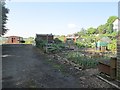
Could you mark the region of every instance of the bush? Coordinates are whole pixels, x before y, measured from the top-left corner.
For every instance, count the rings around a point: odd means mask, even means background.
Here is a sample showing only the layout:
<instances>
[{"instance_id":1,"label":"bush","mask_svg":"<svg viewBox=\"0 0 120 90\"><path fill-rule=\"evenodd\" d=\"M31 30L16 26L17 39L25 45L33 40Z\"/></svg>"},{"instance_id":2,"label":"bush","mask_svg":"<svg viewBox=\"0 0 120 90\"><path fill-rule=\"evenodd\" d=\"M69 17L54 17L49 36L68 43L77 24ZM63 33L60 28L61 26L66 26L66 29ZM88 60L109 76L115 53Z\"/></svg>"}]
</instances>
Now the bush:
<instances>
[{"instance_id":1,"label":"bush","mask_svg":"<svg viewBox=\"0 0 120 90\"><path fill-rule=\"evenodd\" d=\"M110 51L114 51L117 50L117 42L118 41L114 40L109 44L108 43L108 48Z\"/></svg>"},{"instance_id":2,"label":"bush","mask_svg":"<svg viewBox=\"0 0 120 90\"><path fill-rule=\"evenodd\" d=\"M43 49L47 42L44 40L39 40L35 39L36 43L36 47Z\"/></svg>"},{"instance_id":3,"label":"bush","mask_svg":"<svg viewBox=\"0 0 120 90\"><path fill-rule=\"evenodd\" d=\"M54 41L54 43L58 44L63 42L57 38L55 38Z\"/></svg>"},{"instance_id":4,"label":"bush","mask_svg":"<svg viewBox=\"0 0 120 90\"><path fill-rule=\"evenodd\" d=\"M66 47L62 44L52 44L51 47L53 47L47 50L52 53L56 53L61 51Z\"/></svg>"}]
</instances>

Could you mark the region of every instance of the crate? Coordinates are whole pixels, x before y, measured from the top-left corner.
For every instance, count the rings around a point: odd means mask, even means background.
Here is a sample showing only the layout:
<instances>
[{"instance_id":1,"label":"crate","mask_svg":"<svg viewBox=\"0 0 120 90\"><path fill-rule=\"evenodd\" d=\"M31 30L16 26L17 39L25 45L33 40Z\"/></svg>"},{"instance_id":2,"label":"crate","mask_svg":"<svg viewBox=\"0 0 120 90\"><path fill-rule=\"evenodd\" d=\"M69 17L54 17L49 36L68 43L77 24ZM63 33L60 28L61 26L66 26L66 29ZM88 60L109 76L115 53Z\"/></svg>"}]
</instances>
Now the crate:
<instances>
[{"instance_id":1,"label":"crate","mask_svg":"<svg viewBox=\"0 0 120 90\"><path fill-rule=\"evenodd\" d=\"M99 72L102 73L109 75L110 75L110 65L103 62L99 62L98 67Z\"/></svg>"},{"instance_id":2,"label":"crate","mask_svg":"<svg viewBox=\"0 0 120 90\"><path fill-rule=\"evenodd\" d=\"M98 68L99 72L102 73L109 75L111 79L115 79L116 77L116 69L117 65L116 67L117 62L117 58L115 57L111 57L111 59L109 60L99 61Z\"/></svg>"}]
</instances>

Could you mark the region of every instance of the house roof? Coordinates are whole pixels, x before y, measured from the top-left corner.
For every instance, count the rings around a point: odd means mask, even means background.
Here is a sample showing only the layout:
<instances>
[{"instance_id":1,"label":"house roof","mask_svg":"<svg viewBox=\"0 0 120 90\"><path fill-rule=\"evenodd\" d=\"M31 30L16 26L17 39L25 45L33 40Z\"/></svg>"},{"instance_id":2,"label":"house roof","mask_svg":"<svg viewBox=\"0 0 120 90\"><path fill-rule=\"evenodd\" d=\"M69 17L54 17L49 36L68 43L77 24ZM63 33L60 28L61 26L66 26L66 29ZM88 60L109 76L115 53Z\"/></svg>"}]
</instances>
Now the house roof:
<instances>
[{"instance_id":1,"label":"house roof","mask_svg":"<svg viewBox=\"0 0 120 90\"><path fill-rule=\"evenodd\" d=\"M22 38L24 37L16 36L6 36L6 38L11 37L18 37Z\"/></svg>"},{"instance_id":2,"label":"house roof","mask_svg":"<svg viewBox=\"0 0 120 90\"><path fill-rule=\"evenodd\" d=\"M120 20L119 18L118 18L114 20L113 24L116 23L118 23Z\"/></svg>"},{"instance_id":3,"label":"house roof","mask_svg":"<svg viewBox=\"0 0 120 90\"><path fill-rule=\"evenodd\" d=\"M102 37L100 40L103 42L110 43L111 41L112 40L108 37Z\"/></svg>"},{"instance_id":4,"label":"house roof","mask_svg":"<svg viewBox=\"0 0 120 90\"><path fill-rule=\"evenodd\" d=\"M51 34L36 34L36 36L48 36L46 35L50 36L54 36Z\"/></svg>"}]
</instances>

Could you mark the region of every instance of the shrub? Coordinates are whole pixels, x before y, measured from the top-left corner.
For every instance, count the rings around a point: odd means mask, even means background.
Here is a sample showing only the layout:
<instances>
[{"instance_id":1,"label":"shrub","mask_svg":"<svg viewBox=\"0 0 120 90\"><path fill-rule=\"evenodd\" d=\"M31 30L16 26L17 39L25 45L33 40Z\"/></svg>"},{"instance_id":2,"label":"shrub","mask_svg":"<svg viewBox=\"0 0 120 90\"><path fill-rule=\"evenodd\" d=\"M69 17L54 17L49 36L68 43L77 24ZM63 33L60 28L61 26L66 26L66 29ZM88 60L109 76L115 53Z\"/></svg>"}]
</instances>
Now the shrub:
<instances>
[{"instance_id":1,"label":"shrub","mask_svg":"<svg viewBox=\"0 0 120 90\"><path fill-rule=\"evenodd\" d=\"M43 49L47 42L44 40L39 40L35 39L36 43L36 47Z\"/></svg>"}]
</instances>

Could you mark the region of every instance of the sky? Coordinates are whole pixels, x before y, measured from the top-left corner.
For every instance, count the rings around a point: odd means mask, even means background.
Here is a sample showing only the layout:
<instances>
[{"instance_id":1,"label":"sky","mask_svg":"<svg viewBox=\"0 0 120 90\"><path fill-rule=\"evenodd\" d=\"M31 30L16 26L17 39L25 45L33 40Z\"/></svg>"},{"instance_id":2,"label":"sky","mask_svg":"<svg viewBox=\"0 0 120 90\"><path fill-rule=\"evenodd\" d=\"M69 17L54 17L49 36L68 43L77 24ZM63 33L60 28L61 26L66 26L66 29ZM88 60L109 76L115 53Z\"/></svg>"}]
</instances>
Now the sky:
<instances>
[{"instance_id":1,"label":"sky","mask_svg":"<svg viewBox=\"0 0 120 90\"><path fill-rule=\"evenodd\" d=\"M8 15L7 28L10 30L4 35L6 36L10 36L12 35L26 37L31 37L29 36L35 37L36 34L50 34L52 33L54 35L65 35L74 33L80 31L81 28L85 28L86 29L90 27L94 27L95 28L102 24L105 24L110 16L118 16L118 3L116 2L10 2L10 1L6 3L6 7L10 9L10 11Z\"/></svg>"}]
</instances>

